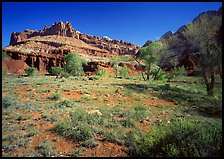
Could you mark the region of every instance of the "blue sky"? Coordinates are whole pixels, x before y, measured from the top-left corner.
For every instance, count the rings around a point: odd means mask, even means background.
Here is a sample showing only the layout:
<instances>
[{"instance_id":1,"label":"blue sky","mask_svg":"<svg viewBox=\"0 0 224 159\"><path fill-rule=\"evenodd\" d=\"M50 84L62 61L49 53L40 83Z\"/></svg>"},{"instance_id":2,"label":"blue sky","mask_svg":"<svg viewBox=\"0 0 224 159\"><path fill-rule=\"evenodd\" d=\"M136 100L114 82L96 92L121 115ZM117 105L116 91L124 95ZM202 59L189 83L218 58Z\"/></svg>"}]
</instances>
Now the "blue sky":
<instances>
[{"instance_id":1,"label":"blue sky","mask_svg":"<svg viewBox=\"0 0 224 159\"><path fill-rule=\"evenodd\" d=\"M10 37L12 32L20 32L26 29L41 30L43 29L45 25L50 26L55 22L60 20L64 22L69 21L72 25L74 29L87 34L98 36L107 36L113 39L123 40L129 42L142 46L147 40L155 41L165 33L168 31L175 31L183 25L189 23L199 14L208 10L217 10L222 6L222 2L63 2L6 2L2 2L2 47L9 45Z\"/></svg>"}]
</instances>

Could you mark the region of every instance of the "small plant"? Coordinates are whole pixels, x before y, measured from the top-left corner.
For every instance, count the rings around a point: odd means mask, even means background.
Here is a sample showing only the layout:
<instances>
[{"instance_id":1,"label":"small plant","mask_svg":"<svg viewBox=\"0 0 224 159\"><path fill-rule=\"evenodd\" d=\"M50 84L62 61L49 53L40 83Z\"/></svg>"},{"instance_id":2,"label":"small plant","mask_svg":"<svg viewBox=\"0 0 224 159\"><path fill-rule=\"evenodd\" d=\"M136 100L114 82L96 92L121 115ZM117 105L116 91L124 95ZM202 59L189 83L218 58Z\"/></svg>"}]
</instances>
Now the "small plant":
<instances>
[{"instance_id":1,"label":"small plant","mask_svg":"<svg viewBox=\"0 0 224 159\"><path fill-rule=\"evenodd\" d=\"M138 105L134 107L135 111L145 111L146 109L146 107L144 106Z\"/></svg>"},{"instance_id":2,"label":"small plant","mask_svg":"<svg viewBox=\"0 0 224 159\"><path fill-rule=\"evenodd\" d=\"M50 97L49 98L53 100L57 100L61 99L61 95L59 93L55 93Z\"/></svg>"},{"instance_id":3,"label":"small plant","mask_svg":"<svg viewBox=\"0 0 224 159\"><path fill-rule=\"evenodd\" d=\"M184 76L185 72L185 70L184 66L180 67L174 67L174 68L171 72L167 74L167 77L168 81L169 81L176 78L176 77L183 76Z\"/></svg>"},{"instance_id":4,"label":"small plant","mask_svg":"<svg viewBox=\"0 0 224 159\"><path fill-rule=\"evenodd\" d=\"M28 67L23 70L26 72L27 76L33 76L35 74L36 70L36 68L34 67Z\"/></svg>"},{"instance_id":5,"label":"small plant","mask_svg":"<svg viewBox=\"0 0 224 159\"><path fill-rule=\"evenodd\" d=\"M60 74L63 70L63 68L59 67L51 67L50 71L49 72L51 75L56 76Z\"/></svg>"},{"instance_id":6,"label":"small plant","mask_svg":"<svg viewBox=\"0 0 224 159\"><path fill-rule=\"evenodd\" d=\"M59 122L57 126L54 129L54 130L70 139L73 139L79 141L84 141L92 138L93 136L93 131L90 124L92 118L83 110L81 109L77 109L70 113L70 118L67 120Z\"/></svg>"},{"instance_id":7,"label":"small plant","mask_svg":"<svg viewBox=\"0 0 224 159\"><path fill-rule=\"evenodd\" d=\"M72 107L72 102L71 104L70 100L66 99L67 100L62 100L59 104L60 107Z\"/></svg>"},{"instance_id":8,"label":"small plant","mask_svg":"<svg viewBox=\"0 0 224 159\"><path fill-rule=\"evenodd\" d=\"M35 147L41 155L43 157L50 157L54 155L55 155L55 153L50 142L46 141L41 142L39 145L38 145Z\"/></svg>"},{"instance_id":9,"label":"small plant","mask_svg":"<svg viewBox=\"0 0 224 159\"><path fill-rule=\"evenodd\" d=\"M98 76L103 77L107 76L106 75L106 69L102 69L98 68L96 71Z\"/></svg>"},{"instance_id":10,"label":"small plant","mask_svg":"<svg viewBox=\"0 0 224 159\"><path fill-rule=\"evenodd\" d=\"M126 78L128 73L130 72L130 69L125 66L123 68L122 66L121 73L121 77Z\"/></svg>"},{"instance_id":11,"label":"small plant","mask_svg":"<svg viewBox=\"0 0 224 159\"><path fill-rule=\"evenodd\" d=\"M11 106L16 106L20 104L11 97L9 96L3 96L2 99L2 106L3 108L7 108Z\"/></svg>"},{"instance_id":12,"label":"small plant","mask_svg":"<svg viewBox=\"0 0 224 159\"><path fill-rule=\"evenodd\" d=\"M36 135L38 131L36 130L38 129L33 129L29 134L28 132L27 137L31 137L35 135L35 133Z\"/></svg>"},{"instance_id":13,"label":"small plant","mask_svg":"<svg viewBox=\"0 0 224 159\"><path fill-rule=\"evenodd\" d=\"M96 139L92 138L90 139L89 139L83 142L82 146L89 148L91 148L96 147L99 143Z\"/></svg>"}]
</instances>

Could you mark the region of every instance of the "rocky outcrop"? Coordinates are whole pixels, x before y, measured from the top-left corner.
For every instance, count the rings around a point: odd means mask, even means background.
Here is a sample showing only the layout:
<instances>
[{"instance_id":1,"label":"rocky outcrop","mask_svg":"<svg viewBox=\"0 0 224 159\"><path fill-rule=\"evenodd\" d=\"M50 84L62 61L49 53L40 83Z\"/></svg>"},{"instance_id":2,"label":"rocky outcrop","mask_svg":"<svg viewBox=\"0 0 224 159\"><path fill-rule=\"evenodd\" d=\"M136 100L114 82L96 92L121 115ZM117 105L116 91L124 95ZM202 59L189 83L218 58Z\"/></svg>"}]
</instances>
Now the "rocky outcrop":
<instances>
[{"instance_id":1,"label":"rocky outcrop","mask_svg":"<svg viewBox=\"0 0 224 159\"><path fill-rule=\"evenodd\" d=\"M81 32L75 30L69 22L64 23L62 22L55 22L51 27L45 26L43 30L28 30L28 29L23 32L14 32L11 34L10 45L18 45L27 41L33 37L38 37L38 36L42 37L45 36L54 35L74 38L82 41L94 47L95 47L105 51L103 52L108 52L113 55L115 54L120 55L124 55L128 54L132 55L136 53L140 47L133 44L129 42L125 42L121 40L113 40L106 36L102 38L98 37L100 36L96 36L80 33ZM47 43L51 46L57 47L61 47L60 43L50 43L52 44ZM37 42L42 42L43 44L42 40Z\"/></svg>"},{"instance_id":2,"label":"rocky outcrop","mask_svg":"<svg viewBox=\"0 0 224 159\"><path fill-rule=\"evenodd\" d=\"M165 33L160 39L167 39L173 35L172 31L169 31Z\"/></svg>"},{"instance_id":3,"label":"rocky outcrop","mask_svg":"<svg viewBox=\"0 0 224 159\"><path fill-rule=\"evenodd\" d=\"M151 40L147 40L146 43L141 47L145 47L151 44L153 42Z\"/></svg>"},{"instance_id":4,"label":"rocky outcrop","mask_svg":"<svg viewBox=\"0 0 224 159\"><path fill-rule=\"evenodd\" d=\"M62 22L56 22L50 27L45 26L43 30L31 30L27 29L23 32L13 32L11 35L10 44L8 45L14 45L18 43L19 42L23 41L32 37L38 36L55 35L71 37L78 37L77 32L73 29L72 25L68 22L65 23L65 24Z\"/></svg>"},{"instance_id":5,"label":"rocky outcrop","mask_svg":"<svg viewBox=\"0 0 224 159\"><path fill-rule=\"evenodd\" d=\"M28 66L32 67L36 67L38 71L42 71L49 70L52 66L57 67L63 67L65 64L65 60L63 54L49 54L42 52L34 54L33 53L29 53L25 52L17 51L8 50L4 49L4 51L8 54L11 59L16 60L20 60L25 62Z\"/></svg>"}]
</instances>

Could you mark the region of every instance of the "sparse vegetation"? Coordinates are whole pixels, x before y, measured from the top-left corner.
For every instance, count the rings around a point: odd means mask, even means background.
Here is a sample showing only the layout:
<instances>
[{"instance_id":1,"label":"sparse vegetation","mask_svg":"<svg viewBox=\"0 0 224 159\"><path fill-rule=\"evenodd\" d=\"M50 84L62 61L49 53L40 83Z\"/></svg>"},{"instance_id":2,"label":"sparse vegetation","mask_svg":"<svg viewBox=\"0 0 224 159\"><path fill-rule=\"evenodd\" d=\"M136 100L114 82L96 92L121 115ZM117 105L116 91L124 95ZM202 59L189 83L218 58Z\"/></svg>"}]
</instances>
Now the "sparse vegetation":
<instances>
[{"instance_id":1,"label":"sparse vegetation","mask_svg":"<svg viewBox=\"0 0 224 159\"><path fill-rule=\"evenodd\" d=\"M36 69L35 67L28 67L23 70L26 72L27 76L33 76L37 70Z\"/></svg>"}]
</instances>

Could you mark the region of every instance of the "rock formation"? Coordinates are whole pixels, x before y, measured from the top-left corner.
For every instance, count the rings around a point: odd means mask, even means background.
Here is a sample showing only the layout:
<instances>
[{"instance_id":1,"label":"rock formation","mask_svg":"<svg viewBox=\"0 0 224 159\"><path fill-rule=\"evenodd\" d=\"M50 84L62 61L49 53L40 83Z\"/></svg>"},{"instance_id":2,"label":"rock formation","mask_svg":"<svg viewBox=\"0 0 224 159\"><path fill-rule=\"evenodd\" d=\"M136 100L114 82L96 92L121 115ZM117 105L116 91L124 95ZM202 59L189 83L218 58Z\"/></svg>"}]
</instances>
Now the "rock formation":
<instances>
[{"instance_id":1,"label":"rock formation","mask_svg":"<svg viewBox=\"0 0 224 159\"><path fill-rule=\"evenodd\" d=\"M49 70L53 66L58 66L62 67L65 63L63 56L70 52L76 52L80 54L88 55L92 56L111 57L115 55L133 55L138 52L140 47L135 45L131 43L120 40L112 39L106 36L102 37L85 34L79 32L75 30L69 22L64 23L60 21L61 22L55 22L51 27L45 26L43 30L33 30L27 29L23 32L14 32L11 34L10 45L4 48L4 49L11 58L15 60L21 60L25 62L29 66L35 67L40 71ZM97 62L92 63L88 63L89 66L84 66L88 71L90 67L91 70L95 69L100 65L104 65Z\"/></svg>"}]
</instances>

